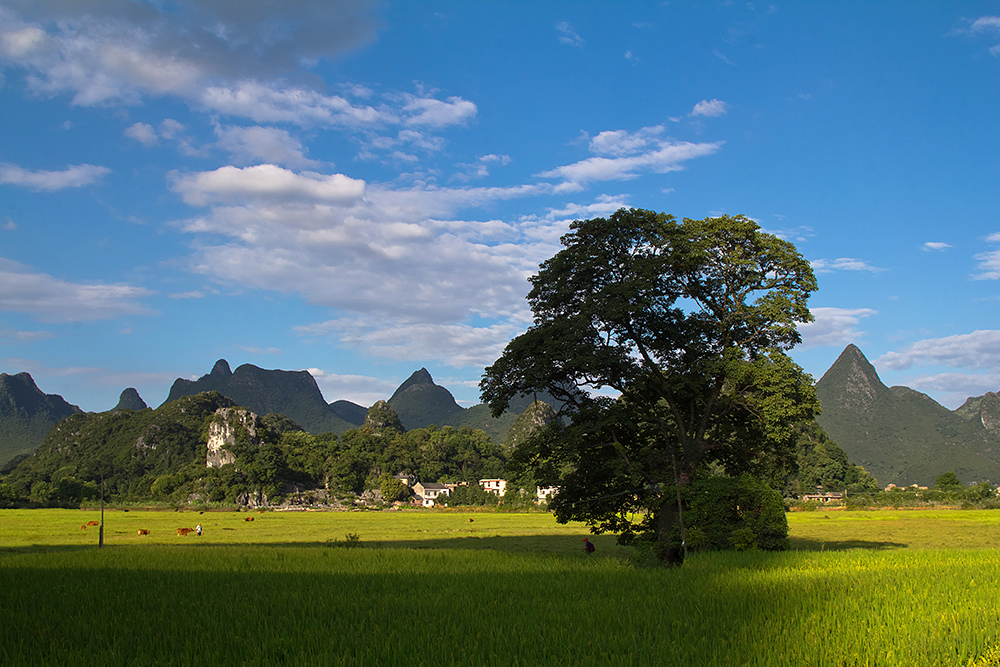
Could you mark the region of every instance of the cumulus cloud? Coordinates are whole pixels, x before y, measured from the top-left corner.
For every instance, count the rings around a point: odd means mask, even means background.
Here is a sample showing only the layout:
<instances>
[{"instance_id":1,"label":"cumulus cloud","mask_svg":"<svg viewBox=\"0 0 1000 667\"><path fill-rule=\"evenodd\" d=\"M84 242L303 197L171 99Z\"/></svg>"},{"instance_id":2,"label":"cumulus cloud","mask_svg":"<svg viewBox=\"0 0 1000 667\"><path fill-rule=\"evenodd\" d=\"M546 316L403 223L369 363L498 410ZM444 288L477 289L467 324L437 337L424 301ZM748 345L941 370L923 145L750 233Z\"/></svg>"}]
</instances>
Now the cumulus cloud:
<instances>
[{"instance_id":1,"label":"cumulus cloud","mask_svg":"<svg viewBox=\"0 0 1000 667\"><path fill-rule=\"evenodd\" d=\"M218 138L216 145L226 151L237 164L246 165L265 163L297 168L320 166L320 162L306 158L303 144L287 131L279 128L255 126L251 127L241 127L225 125L216 127L215 132Z\"/></svg>"},{"instance_id":2,"label":"cumulus cloud","mask_svg":"<svg viewBox=\"0 0 1000 667\"><path fill-rule=\"evenodd\" d=\"M930 366L939 365L980 370L991 370L1000 366L1000 330L979 330L971 333L924 340L916 342L900 352L889 352L883 355L876 361L876 365L895 370L903 370L916 366Z\"/></svg>"},{"instance_id":3,"label":"cumulus cloud","mask_svg":"<svg viewBox=\"0 0 1000 667\"><path fill-rule=\"evenodd\" d=\"M311 303L352 312L351 321L376 313L379 326L397 331L421 325L440 326L444 337L446 326L479 328L466 323L469 318L526 320L524 297L528 288L527 277L554 251L567 225L565 220L531 219L516 223L455 218L458 211L492 202L552 193L552 186L533 185L504 188L441 188L426 186L401 189L378 185L356 190L308 173L299 174L272 166L263 172L227 167L219 170L175 177L175 189L191 204L208 207L204 214L177 223L185 232L201 236L191 269L224 281L262 289L300 294ZM400 345L377 342L369 332L348 337L350 343L389 354ZM464 363L474 355L460 351L449 353L453 363ZM350 195L328 201L323 195L326 189ZM228 238L219 244L218 235Z\"/></svg>"},{"instance_id":4,"label":"cumulus cloud","mask_svg":"<svg viewBox=\"0 0 1000 667\"><path fill-rule=\"evenodd\" d=\"M727 104L723 101L716 99L709 100L703 100L697 103L689 115L694 116L702 116L715 117L724 115L727 111Z\"/></svg>"},{"instance_id":5,"label":"cumulus cloud","mask_svg":"<svg viewBox=\"0 0 1000 667\"><path fill-rule=\"evenodd\" d=\"M87 164L69 166L63 171L47 171L43 170L33 171L11 164L0 164L0 183L14 185L36 191L54 191L66 188L79 187L95 184L110 172L109 168Z\"/></svg>"},{"instance_id":6,"label":"cumulus cloud","mask_svg":"<svg viewBox=\"0 0 1000 667\"><path fill-rule=\"evenodd\" d=\"M878 267L873 266L862 260L854 258L839 258L834 260L819 259L810 261L813 270L818 273L826 273L834 271L865 271L873 273L877 273L885 270Z\"/></svg>"},{"instance_id":7,"label":"cumulus cloud","mask_svg":"<svg viewBox=\"0 0 1000 667\"><path fill-rule=\"evenodd\" d=\"M150 310L141 304L139 300L154 293L143 288L121 283L108 284L98 283L71 283L47 274L32 272L27 266L11 260L0 258L0 310L28 313L45 322L73 322L109 319L124 315L151 314Z\"/></svg>"},{"instance_id":8,"label":"cumulus cloud","mask_svg":"<svg viewBox=\"0 0 1000 667\"><path fill-rule=\"evenodd\" d=\"M218 2L136 3L119 0L91 0L85 4L40 0L25 2L14 0L0 15L0 54L30 73L32 87L40 94L72 94L75 105L136 104L144 94L169 94L192 98L211 80L274 79L301 68L303 63L334 57L372 39L378 24L374 4L363 0L290 0L277 4L263 0L222 1Z\"/></svg>"},{"instance_id":9,"label":"cumulus cloud","mask_svg":"<svg viewBox=\"0 0 1000 667\"><path fill-rule=\"evenodd\" d=\"M800 324L798 328L803 340L803 347L833 346L841 347L858 341L866 333L857 329L862 319L877 314L875 310L866 308L850 309L827 307L810 308L815 320L810 323Z\"/></svg>"},{"instance_id":10,"label":"cumulus cloud","mask_svg":"<svg viewBox=\"0 0 1000 667\"><path fill-rule=\"evenodd\" d=\"M209 172L182 175L174 174L174 189L181 194L185 202L195 205L239 201L250 198L282 199L333 205L348 205L364 196L365 184L362 180L350 178L342 174L324 175L312 172L297 173L271 164L264 164L243 168L228 166Z\"/></svg>"},{"instance_id":11,"label":"cumulus cloud","mask_svg":"<svg viewBox=\"0 0 1000 667\"><path fill-rule=\"evenodd\" d=\"M450 97L445 101L424 97L420 97L409 95L403 109L408 115L404 122L408 125L440 127L463 124L476 116L477 110L476 104L458 97Z\"/></svg>"},{"instance_id":12,"label":"cumulus cloud","mask_svg":"<svg viewBox=\"0 0 1000 667\"><path fill-rule=\"evenodd\" d=\"M159 142L159 137L151 125L146 123L137 122L126 129L124 133L127 137L131 138L146 146L152 146Z\"/></svg>"}]
</instances>

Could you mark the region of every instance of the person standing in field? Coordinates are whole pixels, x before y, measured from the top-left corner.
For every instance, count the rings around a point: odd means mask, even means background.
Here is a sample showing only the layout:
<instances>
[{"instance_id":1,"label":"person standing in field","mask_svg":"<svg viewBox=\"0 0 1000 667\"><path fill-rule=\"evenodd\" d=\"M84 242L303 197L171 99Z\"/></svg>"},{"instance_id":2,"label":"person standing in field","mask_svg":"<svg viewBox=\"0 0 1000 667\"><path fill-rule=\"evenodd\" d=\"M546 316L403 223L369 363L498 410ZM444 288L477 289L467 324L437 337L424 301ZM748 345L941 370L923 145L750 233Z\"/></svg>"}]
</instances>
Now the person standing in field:
<instances>
[{"instance_id":1,"label":"person standing in field","mask_svg":"<svg viewBox=\"0 0 1000 667\"><path fill-rule=\"evenodd\" d=\"M196 527L196 534L199 536L203 535L202 534L202 525L199 523Z\"/></svg>"}]
</instances>

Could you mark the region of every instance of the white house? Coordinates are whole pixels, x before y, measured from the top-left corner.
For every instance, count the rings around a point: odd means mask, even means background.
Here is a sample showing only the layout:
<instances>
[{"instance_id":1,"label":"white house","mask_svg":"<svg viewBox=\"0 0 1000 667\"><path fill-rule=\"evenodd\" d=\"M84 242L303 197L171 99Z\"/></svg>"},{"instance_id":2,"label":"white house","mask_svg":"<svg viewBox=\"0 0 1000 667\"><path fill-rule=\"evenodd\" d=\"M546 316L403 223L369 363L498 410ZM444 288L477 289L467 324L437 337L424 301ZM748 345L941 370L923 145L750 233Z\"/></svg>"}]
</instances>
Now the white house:
<instances>
[{"instance_id":1,"label":"white house","mask_svg":"<svg viewBox=\"0 0 1000 667\"><path fill-rule=\"evenodd\" d=\"M558 487L537 487L536 492L537 502L541 503L549 501L551 496L555 495L558 491Z\"/></svg>"},{"instance_id":2,"label":"white house","mask_svg":"<svg viewBox=\"0 0 1000 667\"><path fill-rule=\"evenodd\" d=\"M422 505L426 507L433 507L436 499L441 495L450 495L451 490L446 484L432 483L424 483L418 482L411 487Z\"/></svg>"},{"instance_id":3,"label":"white house","mask_svg":"<svg viewBox=\"0 0 1000 667\"><path fill-rule=\"evenodd\" d=\"M479 483L485 491L497 494L498 496L503 496L506 490L507 480L499 479L480 479Z\"/></svg>"}]
</instances>

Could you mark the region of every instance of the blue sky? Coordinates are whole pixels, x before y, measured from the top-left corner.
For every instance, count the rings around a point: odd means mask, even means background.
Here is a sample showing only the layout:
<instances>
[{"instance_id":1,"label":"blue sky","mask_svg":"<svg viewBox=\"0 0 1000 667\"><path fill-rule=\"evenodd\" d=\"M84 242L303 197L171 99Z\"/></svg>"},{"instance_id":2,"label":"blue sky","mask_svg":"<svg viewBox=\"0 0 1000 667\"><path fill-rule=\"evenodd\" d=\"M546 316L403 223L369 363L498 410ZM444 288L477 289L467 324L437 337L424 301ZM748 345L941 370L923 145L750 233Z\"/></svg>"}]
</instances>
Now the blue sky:
<instances>
[{"instance_id":1,"label":"blue sky","mask_svg":"<svg viewBox=\"0 0 1000 667\"><path fill-rule=\"evenodd\" d=\"M750 215L766 230L792 241L813 264L821 287L809 302L816 317L791 355L818 380L849 342L860 346L887 384L911 385L951 408L1000 384L1000 2L389 2L337 1L0 0L0 372L30 372L40 387L90 411L111 409L125 387L135 387L150 406L163 403L173 379L207 374L216 360L313 373L326 398L371 405L423 366L464 405L476 404L481 373L530 322L526 278L555 250L569 223L632 205L696 219L724 213Z\"/></svg>"}]
</instances>

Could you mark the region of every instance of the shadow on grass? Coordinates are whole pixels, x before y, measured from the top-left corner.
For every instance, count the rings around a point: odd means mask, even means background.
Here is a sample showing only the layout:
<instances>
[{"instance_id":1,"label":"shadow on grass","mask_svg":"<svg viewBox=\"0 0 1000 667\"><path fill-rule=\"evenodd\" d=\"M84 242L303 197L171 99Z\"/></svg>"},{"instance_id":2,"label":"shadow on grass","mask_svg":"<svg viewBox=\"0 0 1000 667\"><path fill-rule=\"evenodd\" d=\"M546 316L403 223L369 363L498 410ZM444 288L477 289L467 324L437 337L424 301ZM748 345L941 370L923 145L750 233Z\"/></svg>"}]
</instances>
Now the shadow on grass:
<instances>
[{"instance_id":1,"label":"shadow on grass","mask_svg":"<svg viewBox=\"0 0 1000 667\"><path fill-rule=\"evenodd\" d=\"M585 554L582 544L582 535L542 535L519 536L470 536L432 537L415 540L386 540L362 536L358 542L349 541L346 537L297 541L228 542L206 538L180 538L175 542L137 542L105 544L104 549L113 549L160 546L191 548L216 547L276 548L397 549L424 550L442 549L457 550L486 550L509 553L530 554ZM89 551L98 549L97 545L76 545L32 545L5 547L0 544L0 556L7 554L56 552ZM598 555L624 556L630 550L617 545L613 535L589 536L590 541L596 545Z\"/></svg>"},{"instance_id":2,"label":"shadow on grass","mask_svg":"<svg viewBox=\"0 0 1000 667\"><path fill-rule=\"evenodd\" d=\"M841 551L853 549L879 550L908 548L909 544L889 541L851 540L823 540L808 538L790 538L789 542L791 551Z\"/></svg>"}]
</instances>

